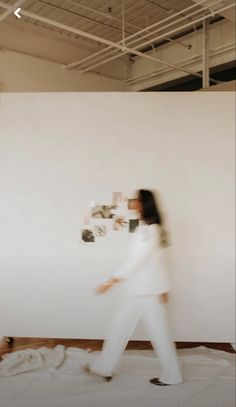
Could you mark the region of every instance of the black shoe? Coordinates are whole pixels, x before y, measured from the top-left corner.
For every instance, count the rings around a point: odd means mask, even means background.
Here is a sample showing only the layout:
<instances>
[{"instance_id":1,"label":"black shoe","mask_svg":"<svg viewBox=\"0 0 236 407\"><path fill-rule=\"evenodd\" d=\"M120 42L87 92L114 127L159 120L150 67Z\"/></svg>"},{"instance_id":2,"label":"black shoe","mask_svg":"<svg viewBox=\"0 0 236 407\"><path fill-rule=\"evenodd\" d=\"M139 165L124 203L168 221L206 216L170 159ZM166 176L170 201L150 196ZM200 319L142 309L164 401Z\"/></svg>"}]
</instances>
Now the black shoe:
<instances>
[{"instance_id":1,"label":"black shoe","mask_svg":"<svg viewBox=\"0 0 236 407\"><path fill-rule=\"evenodd\" d=\"M104 379L104 381L109 382L111 381L113 377L111 376L104 376L97 374L99 373L94 372L91 370L89 365L88 364L84 366L84 371L89 374L93 376L99 377Z\"/></svg>"},{"instance_id":2,"label":"black shoe","mask_svg":"<svg viewBox=\"0 0 236 407\"><path fill-rule=\"evenodd\" d=\"M159 380L159 378L152 378L150 381L150 383L161 386L168 386L169 384L164 383Z\"/></svg>"},{"instance_id":3,"label":"black shoe","mask_svg":"<svg viewBox=\"0 0 236 407\"><path fill-rule=\"evenodd\" d=\"M106 382L110 382L112 380L112 376L105 376L104 379Z\"/></svg>"}]
</instances>

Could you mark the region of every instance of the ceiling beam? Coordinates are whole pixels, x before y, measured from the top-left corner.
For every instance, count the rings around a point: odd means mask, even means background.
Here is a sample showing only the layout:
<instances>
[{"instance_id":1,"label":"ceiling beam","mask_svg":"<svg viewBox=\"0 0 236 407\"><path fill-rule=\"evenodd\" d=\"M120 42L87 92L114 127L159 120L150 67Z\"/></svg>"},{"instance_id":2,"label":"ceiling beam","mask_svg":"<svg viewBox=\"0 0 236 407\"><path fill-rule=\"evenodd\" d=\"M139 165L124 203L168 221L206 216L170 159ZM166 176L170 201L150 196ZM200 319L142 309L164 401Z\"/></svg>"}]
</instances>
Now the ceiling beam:
<instances>
[{"instance_id":1,"label":"ceiling beam","mask_svg":"<svg viewBox=\"0 0 236 407\"><path fill-rule=\"evenodd\" d=\"M235 24L235 10L229 9L231 10L223 10L220 15L227 19ZM215 9L214 5L211 4L211 0L206 0L206 4L205 5L201 5L201 7L209 11L210 10L213 14L216 12L218 14L216 10ZM230 3L230 0L222 0L221 3L221 7L226 6ZM199 5L200 1L198 0L191 0L198 5ZM236 7L236 2L235 5Z\"/></svg>"},{"instance_id":2,"label":"ceiling beam","mask_svg":"<svg viewBox=\"0 0 236 407\"><path fill-rule=\"evenodd\" d=\"M150 35L153 35L159 31L163 31L163 27L157 28L159 26L165 24L164 28L167 28L182 22L182 20L186 20L186 16L183 16L182 12L190 12L187 17L192 17L199 13L201 11L201 7L200 10L190 11L198 6L196 4L192 4L180 12L176 12L175 14L158 21L155 23L126 38L126 45L132 46L133 49L139 49L159 39L159 37L155 38L152 37L152 39L150 42ZM96 57L100 59L102 54L108 63L107 57L114 53L114 48L110 46L91 55L81 60L69 64L65 67L72 69L78 66L82 66L90 60ZM144 40L146 37L146 31L149 35L149 40L144 43L145 44L133 45L142 39ZM169 35L177 30L175 29L171 31L160 36L164 39L166 35ZM116 58L120 57L120 54L111 57L109 61ZM213 4L218 4L221 0L216 0ZM194 25L192 19L188 26ZM200 3L205 3L207 0L200 0ZM122 40L117 43L122 45ZM176 16L178 20L173 20ZM103 55L103 54L108 52L108 55ZM101 62L95 62L99 65ZM155 30L151 32L152 28ZM189 22L190 18L188 18ZM94 67L94 60L93 65Z\"/></svg>"},{"instance_id":3,"label":"ceiling beam","mask_svg":"<svg viewBox=\"0 0 236 407\"><path fill-rule=\"evenodd\" d=\"M150 78L157 77L158 75L167 73L172 71L174 69L164 67L140 74L129 78L123 81L124 84L129 85L135 84L135 83L143 81ZM226 52L234 51L235 47L235 41L224 46L215 48L211 50L211 56L214 57L225 53ZM179 65L184 66L189 65L194 63L201 64L202 62L202 56L200 55L196 55L181 61L179 61ZM219 84L220 83L222 82L218 80Z\"/></svg>"},{"instance_id":4,"label":"ceiling beam","mask_svg":"<svg viewBox=\"0 0 236 407\"><path fill-rule=\"evenodd\" d=\"M208 14L205 14L197 19L191 22L191 23L187 23L183 26L174 29L167 33L160 35L157 37L153 39L153 42L163 38L168 34L169 35L174 33L177 31L190 26L194 21L194 23L198 23L207 19L212 16L210 11ZM93 64L85 68L81 67L81 72L87 72L103 64L111 61L121 56L119 54L108 58L104 60ZM149 58L151 61L151 59L164 64L167 66L171 67L171 66L170 62L169 65L166 61L160 60L157 59L159 58L154 57L149 54L142 52L143 57ZM202 76L201 74L197 74L193 71L185 69L187 68L183 68L178 70L186 71L186 73L194 75L199 77L203 77ZM137 50L140 46L140 44L138 47L134 47L133 50L135 50L134 55L138 55ZM141 44L141 46L142 47L146 46L148 42ZM232 5L227 6L227 8L233 7L234 5L235 4L230 4ZM175 65L176 69L181 68L179 65ZM215 80L212 77L211 79L214 83ZM172 64L172 69L174 66L174 64ZM139 57L140 55L141 57L141 53L139 53ZM124 52L127 53L127 51ZM223 9L218 9L221 10Z\"/></svg>"},{"instance_id":5,"label":"ceiling beam","mask_svg":"<svg viewBox=\"0 0 236 407\"><path fill-rule=\"evenodd\" d=\"M90 39L94 41L102 43L113 48L121 51L121 56L123 52L124 52L133 54L162 64L173 68L179 71L193 75L202 78L202 75L188 69L184 68L172 63L170 63L161 59L144 53L126 46L121 45L87 32L85 32L76 28L72 27L66 25L36 14L23 10L22 10L21 14L27 17L47 24L79 35ZM4 8L9 10L10 6L0 0L0 7ZM223 10L228 9L234 6L234 4L224 7ZM205 16L201 17L202 21L210 16L206 14Z\"/></svg>"},{"instance_id":6,"label":"ceiling beam","mask_svg":"<svg viewBox=\"0 0 236 407\"><path fill-rule=\"evenodd\" d=\"M202 63L202 70L203 74L202 83L202 88L206 88L210 86L210 65L209 60L210 62L209 49L209 20L207 19L203 21L202 36L202 47L203 51L202 56L203 54Z\"/></svg>"}]
</instances>

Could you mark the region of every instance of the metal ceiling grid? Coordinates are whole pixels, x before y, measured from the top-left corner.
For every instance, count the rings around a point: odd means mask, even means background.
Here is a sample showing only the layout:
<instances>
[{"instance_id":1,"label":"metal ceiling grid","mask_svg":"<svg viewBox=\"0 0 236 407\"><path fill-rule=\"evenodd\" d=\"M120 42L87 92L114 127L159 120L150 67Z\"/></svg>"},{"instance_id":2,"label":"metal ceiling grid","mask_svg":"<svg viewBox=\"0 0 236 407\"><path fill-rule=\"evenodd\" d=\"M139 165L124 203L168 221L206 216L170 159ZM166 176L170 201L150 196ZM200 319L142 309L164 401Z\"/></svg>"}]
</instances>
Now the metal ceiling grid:
<instances>
[{"instance_id":1,"label":"metal ceiling grid","mask_svg":"<svg viewBox=\"0 0 236 407\"><path fill-rule=\"evenodd\" d=\"M94 8L94 12L84 9L80 9L79 5L84 5L85 3L67 0L66 1L50 0L37 0L28 7L25 7L27 10L43 16L51 18L67 24L69 16L73 17L70 23L73 27L78 27L83 30L91 32L97 35L103 36L112 40L117 41L122 31L121 1L115 3L117 5L112 7L112 12L109 16L105 6L108 2L89 1L89 7L90 9ZM137 25L137 19L142 20L142 25L139 21L139 26L144 27L147 25L146 17L151 16L155 20L163 15L154 11L157 9L145 0L135 2L132 0L126 0L125 5L125 10L126 20L129 24L129 19L133 19L132 23ZM137 27L130 27L126 22L126 34L128 35L132 34ZM107 17L96 14L96 11L106 13ZM43 5L40 8L39 4Z\"/></svg>"},{"instance_id":2,"label":"metal ceiling grid","mask_svg":"<svg viewBox=\"0 0 236 407\"><path fill-rule=\"evenodd\" d=\"M176 23L178 23L177 28L181 23L183 28L189 27L194 23L207 19L212 15L211 11L206 12L206 9L201 7L201 5L192 4L182 12L177 13L173 16L170 15L160 23L165 23L173 18L177 17L177 20L169 24L165 24L164 27L165 28L172 25L172 29L169 33L176 31ZM112 42L110 47L107 48L108 54L102 56L102 60L100 55L94 54L95 60L91 62L91 58L87 58L77 63L69 64L68 67L78 67L82 68L82 72L85 72L112 60L120 57L120 51L122 48L122 46L116 44L117 51L117 55L113 56L110 55L115 53L112 49ZM159 38L164 38L167 32L160 35L156 37L156 36L141 44L140 45L139 41L137 46L137 39L130 42L128 37L124 45L125 53L132 52L131 47L134 51L134 55L142 56L149 59L154 60L161 62L170 67L174 68L178 67L175 65L161 60L156 57L142 53L138 50L143 48L149 44L151 44ZM149 33L153 35L159 31L163 31L163 28L158 30L153 28L157 26L159 22L156 22L153 27L148 27L148 35L150 30L153 32ZM221 2L218 0L210 4L218 4ZM194 74L199 77L199 75L189 70L188 73ZM182 22L187 20L188 21L187 25ZM187 15L188 19L186 19L186 15L185 11L189 13ZM146 37L146 33L143 37L143 41ZM204 1L200 1L201 4L205 3ZM185 70L187 73L187 69L179 69L181 70ZM173 31L173 26L175 27ZM134 47L134 42L136 44ZM232 7L232 4L229 6Z\"/></svg>"},{"instance_id":3,"label":"metal ceiling grid","mask_svg":"<svg viewBox=\"0 0 236 407\"><path fill-rule=\"evenodd\" d=\"M63 40L69 41L73 39L79 47L88 49L89 56L79 61L67 64L66 68L79 68L82 72L86 72L118 58L128 60L128 56L133 55L162 63L170 68L178 69L188 73L192 72L188 69L160 60L156 56L145 53L149 46L153 47L158 41L165 39L169 40L173 34L184 30L210 18L212 14L211 5L216 11L227 8L221 0L208 0L190 1L170 0L166 1L156 0L108 0L25 0L22 10L22 24L29 28L39 29L49 37L54 33ZM4 5L12 6L16 4L16 0L1 1L4 15ZM8 16L9 22L16 24L14 15ZM199 75L193 72L192 74Z\"/></svg>"},{"instance_id":4,"label":"metal ceiling grid","mask_svg":"<svg viewBox=\"0 0 236 407\"><path fill-rule=\"evenodd\" d=\"M86 32L90 32L96 35L99 33L99 35L109 38L113 37L116 41L120 36L120 30L110 24L106 23L104 17L101 22L101 17L97 18L93 18L88 16L84 13L82 14L78 12L75 7L67 6L67 10L65 7L67 2L62 2L60 8L54 4L50 4L42 0L37 0L44 5L44 9L39 14L65 24L67 24L75 28L79 28ZM118 34L112 35L112 31L118 31ZM102 28L99 30L100 26Z\"/></svg>"},{"instance_id":5,"label":"metal ceiling grid","mask_svg":"<svg viewBox=\"0 0 236 407\"><path fill-rule=\"evenodd\" d=\"M38 0L34 2L28 7L25 7L27 10L33 12L42 16L50 18L62 23L67 24L73 27L82 29L84 31L90 32L94 34L114 41L118 41L121 37L122 27L118 28L118 24L116 20L116 26L113 22L113 18L109 19L109 25L107 22L108 18L103 17L95 15L95 18L88 15L88 11L84 9L82 15L80 11L78 14L78 8L73 4L68 6L68 4L73 2L67 1L56 1L50 2L43 0ZM48 27L41 23L37 23L37 24L46 28ZM134 32L134 28L132 31L125 33L128 35ZM59 30L63 34L63 30ZM73 3L77 3L74 0ZM101 3L104 4L104 1ZM112 25L110 22L111 19ZM121 27L121 21L120 24Z\"/></svg>"},{"instance_id":6,"label":"metal ceiling grid","mask_svg":"<svg viewBox=\"0 0 236 407\"><path fill-rule=\"evenodd\" d=\"M37 0L32 1L31 1L29 6L25 5L24 9L28 11L53 20L67 25L73 27L77 27L78 25L82 25L82 20L77 16L73 13L70 12L71 8L69 5L68 11L62 11L44 2ZM23 16L23 22L27 22L29 27L31 25L43 28L47 32L50 37L50 32L55 32L63 37L68 39L72 37L78 41L78 45L87 47L88 42L92 50L101 49L101 46L92 41L88 39L85 39L77 35L72 33L68 33L66 30L58 29L47 24L42 22L36 21L34 19ZM67 3L63 1L59 3L61 4ZM86 22L86 17L84 19ZM55 4L56 2L52 3Z\"/></svg>"},{"instance_id":7,"label":"metal ceiling grid","mask_svg":"<svg viewBox=\"0 0 236 407\"><path fill-rule=\"evenodd\" d=\"M83 30L114 41L118 41L121 37L122 33L122 18L120 8L120 4L116 9L112 9L112 14L110 15L106 13L107 17L96 14L96 11L105 13L103 12L107 10L103 7L97 5L94 12L89 11L85 9L79 10L79 6L75 6L76 2L67 0L63 2L53 1L49 2L45 0L36 0L45 5L44 13L40 13L40 14L48 17L48 13L51 8L61 10L61 14L52 16L51 14L49 18L54 18L63 23L68 23L68 15L74 16L70 22L73 27L77 27ZM126 27L125 31L127 36L134 33L139 27L132 27L126 23ZM141 12L140 4L146 3L142 1L134 3L133 0L130 7L131 11L131 16L135 7L139 7ZM127 9L126 11L127 23L128 21ZM143 21L142 27L145 26ZM114 10L118 10L115 14ZM104 5L104 1L101 3ZM68 5L74 3L70 6Z\"/></svg>"},{"instance_id":8,"label":"metal ceiling grid","mask_svg":"<svg viewBox=\"0 0 236 407\"><path fill-rule=\"evenodd\" d=\"M79 2L78 0L27 0L24 5L24 9L31 12L51 19L70 26L109 40L117 43L122 37L122 0L112 0L108 1L100 0L84 0ZM191 1L180 1L174 0L158 3L152 0L125 0L125 35L126 37L151 24L160 20L175 10L180 10L184 7L192 4ZM23 17L23 21L44 28L50 32L54 31L68 37L68 33L64 30L58 30L40 22L37 22L30 18ZM14 4L14 0L9 0L5 3L12 5ZM72 37L78 38L77 35L71 34ZM84 39L79 38L82 43ZM101 48L98 44L96 48ZM90 42L89 38L86 42Z\"/></svg>"}]
</instances>

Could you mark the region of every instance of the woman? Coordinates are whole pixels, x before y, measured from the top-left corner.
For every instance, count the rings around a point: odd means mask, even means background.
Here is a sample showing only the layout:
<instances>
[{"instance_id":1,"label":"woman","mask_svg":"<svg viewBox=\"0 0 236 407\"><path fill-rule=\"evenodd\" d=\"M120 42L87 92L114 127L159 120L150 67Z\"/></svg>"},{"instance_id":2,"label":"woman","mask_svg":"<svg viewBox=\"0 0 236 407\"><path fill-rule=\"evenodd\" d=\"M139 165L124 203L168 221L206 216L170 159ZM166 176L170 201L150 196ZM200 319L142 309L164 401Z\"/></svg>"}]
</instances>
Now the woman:
<instances>
[{"instance_id":1,"label":"woman","mask_svg":"<svg viewBox=\"0 0 236 407\"><path fill-rule=\"evenodd\" d=\"M108 339L104 344L102 352L95 362L90 365L89 370L90 372L104 377L107 381L111 380L114 370L118 363L122 354L125 349L130 336L139 319L143 318L149 335L154 348L160 359L162 370L161 378L154 378L149 381L156 385L165 385L178 384L183 381L178 364L175 346L171 339L166 314L166 304L168 300L169 282L162 260L162 251L160 247L162 220L153 195L151 191L141 189L138 192L135 202L135 207L140 219L140 224L134 233L133 244L130 250L128 258L125 264L105 283L98 287L97 293L104 293L121 281L125 280L125 295L120 310L112 322L111 331Z\"/></svg>"}]
</instances>

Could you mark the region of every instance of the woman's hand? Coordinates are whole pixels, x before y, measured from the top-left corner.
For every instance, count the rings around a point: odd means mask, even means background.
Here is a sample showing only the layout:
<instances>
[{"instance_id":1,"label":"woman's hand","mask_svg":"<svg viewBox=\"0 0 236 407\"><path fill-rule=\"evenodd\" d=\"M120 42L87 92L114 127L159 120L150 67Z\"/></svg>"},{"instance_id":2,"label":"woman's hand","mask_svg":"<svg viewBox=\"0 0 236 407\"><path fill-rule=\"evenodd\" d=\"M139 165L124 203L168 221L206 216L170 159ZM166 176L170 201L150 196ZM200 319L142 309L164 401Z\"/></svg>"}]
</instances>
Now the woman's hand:
<instances>
[{"instance_id":1,"label":"woman's hand","mask_svg":"<svg viewBox=\"0 0 236 407\"><path fill-rule=\"evenodd\" d=\"M104 283L97 287L96 292L98 294L102 294L108 291L113 285L119 281L121 281L115 278L113 278L109 280L105 283Z\"/></svg>"},{"instance_id":2,"label":"woman's hand","mask_svg":"<svg viewBox=\"0 0 236 407\"><path fill-rule=\"evenodd\" d=\"M159 298L160 302L164 304L167 303L169 299L168 292L164 292L166 293L159 294Z\"/></svg>"}]
</instances>

